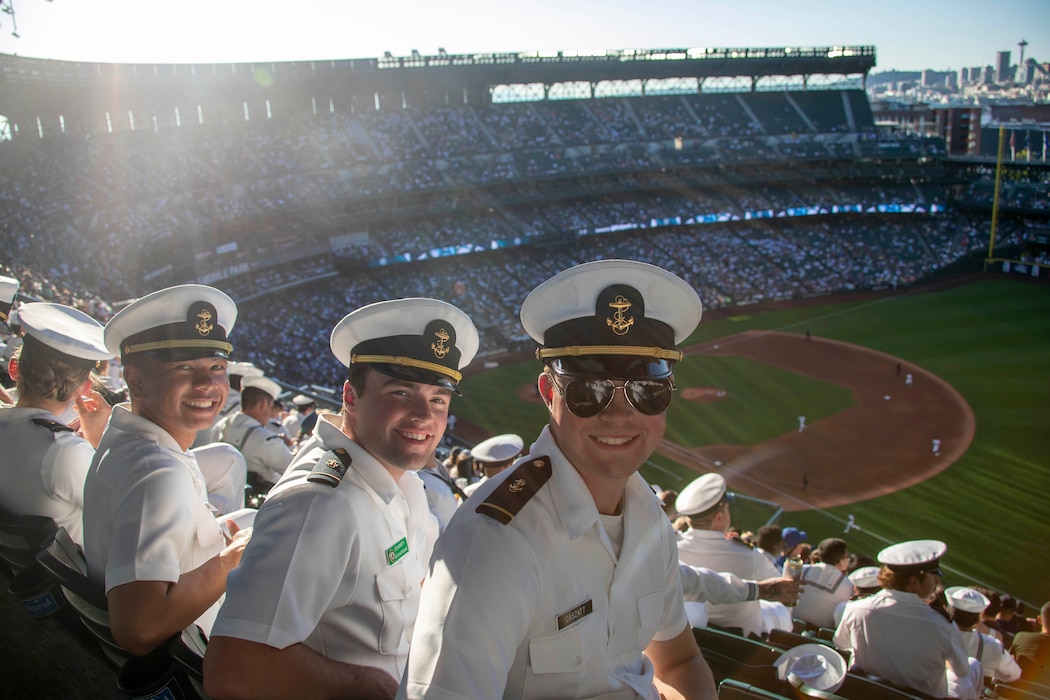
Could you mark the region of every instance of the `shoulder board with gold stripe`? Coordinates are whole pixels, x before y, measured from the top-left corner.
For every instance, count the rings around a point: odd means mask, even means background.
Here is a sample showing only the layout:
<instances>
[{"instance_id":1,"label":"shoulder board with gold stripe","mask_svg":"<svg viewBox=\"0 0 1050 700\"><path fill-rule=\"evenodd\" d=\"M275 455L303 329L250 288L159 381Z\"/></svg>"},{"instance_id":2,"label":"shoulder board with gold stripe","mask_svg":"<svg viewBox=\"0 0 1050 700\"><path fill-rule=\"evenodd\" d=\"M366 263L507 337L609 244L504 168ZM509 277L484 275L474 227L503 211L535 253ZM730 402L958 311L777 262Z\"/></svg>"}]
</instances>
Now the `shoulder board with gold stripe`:
<instances>
[{"instance_id":1,"label":"shoulder board with gold stripe","mask_svg":"<svg viewBox=\"0 0 1050 700\"><path fill-rule=\"evenodd\" d=\"M49 430L53 433L70 432L76 432L73 428L59 422L53 420L41 418L35 418L31 421L37 425L45 428Z\"/></svg>"},{"instance_id":2,"label":"shoulder board with gold stripe","mask_svg":"<svg viewBox=\"0 0 1050 700\"><path fill-rule=\"evenodd\" d=\"M314 483L320 483L334 488L338 486L352 462L351 457L344 448L339 448L324 454L316 464L307 480Z\"/></svg>"},{"instance_id":3,"label":"shoulder board with gold stripe","mask_svg":"<svg viewBox=\"0 0 1050 700\"><path fill-rule=\"evenodd\" d=\"M529 459L518 466L476 509L477 513L487 515L506 525L516 516L525 505L551 477L552 471L549 457L541 456Z\"/></svg>"}]
</instances>

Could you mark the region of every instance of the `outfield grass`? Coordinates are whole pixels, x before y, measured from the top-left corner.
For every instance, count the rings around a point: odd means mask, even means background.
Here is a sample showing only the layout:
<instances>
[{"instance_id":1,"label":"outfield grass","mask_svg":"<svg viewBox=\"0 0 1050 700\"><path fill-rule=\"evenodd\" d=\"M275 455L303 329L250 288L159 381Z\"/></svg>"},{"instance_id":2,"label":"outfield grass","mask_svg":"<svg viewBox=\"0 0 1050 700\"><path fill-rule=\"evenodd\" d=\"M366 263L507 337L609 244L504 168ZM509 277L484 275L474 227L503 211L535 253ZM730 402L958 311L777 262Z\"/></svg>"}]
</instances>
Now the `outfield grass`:
<instances>
[{"instance_id":1,"label":"outfield grass","mask_svg":"<svg viewBox=\"0 0 1050 700\"><path fill-rule=\"evenodd\" d=\"M976 417L976 435L968 452L946 471L920 484L887 496L834 509L788 514L782 522L808 530L811 542L842 533L842 524L850 512L864 531L846 536L853 550L873 555L889 541L918 538L939 538L949 543L946 584L983 582L1040 606L1050 595L1050 287L1000 279L988 279L946 291L892 296L873 301L822 305L760 313L742 313L702 324L688 344L714 340L752 328L804 332L870 347L918 365L946 380L967 399ZM682 386L717 386L730 391L727 400L705 405L677 400L669 415L668 437L690 447L721 443L753 444L797 428L797 414L814 421L851 405L849 393L837 387L738 358L705 357L678 367ZM465 398L456 401L455 413L496 432L518 432L529 442L546 422L545 408L516 399L518 387L534 381L540 365L536 361L490 370L464 381ZM688 477L689 472L657 456L642 475L667 487L670 472Z\"/></svg>"}]
</instances>

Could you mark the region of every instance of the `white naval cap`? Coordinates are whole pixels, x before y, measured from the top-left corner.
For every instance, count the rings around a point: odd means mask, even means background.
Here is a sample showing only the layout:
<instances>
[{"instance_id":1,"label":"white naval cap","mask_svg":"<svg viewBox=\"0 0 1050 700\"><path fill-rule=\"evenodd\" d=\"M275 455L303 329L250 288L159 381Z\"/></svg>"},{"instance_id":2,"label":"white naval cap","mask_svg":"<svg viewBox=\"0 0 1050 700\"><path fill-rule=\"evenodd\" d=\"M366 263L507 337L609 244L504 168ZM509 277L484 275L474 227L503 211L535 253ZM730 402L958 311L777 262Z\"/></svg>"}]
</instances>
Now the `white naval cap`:
<instances>
[{"instance_id":1,"label":"white naval cap","mask_svg":"<svg viewBox=\"0 0 1050 700\"><path fill-rule=\"evenodd\" d=\"M944 594L949 605L956 610L973 613L982 613L988 606L991 602L984 594L970 587L956 586L945 588Z\"/></svg>"},{"instance_id":2,"label":"white naval cap","mask_svg":"<svg viewBox=\"0 0 1050 700\"><path fill-rule=\"evenodd\" d=\"M943 542L935 540L913 540L892 545L880 551L877 556L878 561L893 571L904 574L918 575L924 573L933 573L939 576L944 576L939 567L939 560L947 552L947 545Z\"/></svg>"},{"instance_id":3,"label":"white naval cap","mask_svg":"<svg viewBox=\"0 0 1050 700\"><path fill-rule=\"evenodd\" d=\"M462 377L460 370L471 362L479 348L479 334L469 316L456 306L443 301L427 298L408 298L377 302L360 308L345 316L333 329L330 341L332 352L343 365L366 364L381 373L408 381L447 387L459 394L457 387Z\"/></svg>"},{"instance_id":4,"label":"white naval cap","mask_svg":"<svg viewBox=\"0 0 1050 700\"><path fill-rule=\"evenodd\" d=\"M6 323L16 295L20 285L17 279L5 276L0 276L0 320Z\"/></svg>"},{"instance_id":5,"label":"white naval cap","mask_svg":"<svg viewBox=\"0 0 1050 700\"><path fill-rule=\"evenodd\" d=\"M39 302L22 305L19 310L19 319L28 341L27 347L31 347L33 342L43 345L80 364L94 365L98 361L111 359L113 355L106 347L103 336L103 327L99 322L80 310L57 303Z\"/></svg>"},{"instance_id":6,"label":"white naval cap","mask_svg":"<svg viewBox=\"0 0 1050 700\"><path fill-rule=\"evenodd\" d=\"M523 438L515 434L501 434L489 438L475 445L470 452L475 461L487 463L496 463L508 461L520 455L524 446Z\"/></svg>"},{"instance_id":7,"label":"white naval cap","mask_svg":"<svg viewBox=\"0 0 1050 700\"><path fill-rule=\"evenodd\" d=\"M880 587L881 585L878 576L881 568L874 566L866 566L858 568L849 574L848 577L852 584L858 588L863 589Z\"/></svg>"},{"instance_id":8,"label":"white naval cap","mask_svg":"<svg viewBox=\"0 0 1050 700\"><path fill-rule=\"evenodd\" d=\"M242 361L235 361L227 363L227 375L241 376L246 378L251 377L264 377L264 371L250 362Z\"/></svg>"},{"instance_id":9,"label":"white naval cap","mask_svg":"<svg viewBox=\"0 0 1050 700\"><path fill-rule=\"evenodd\" d=\"M298 394L292 399L292 403L296 406L303 407L314 404L315 400L312 398L302 394Z\"/></svg>"},{"instance_id":10,"label":"white naval cap","mask_svg":"<svg viewBox=\"0 0 1050 700\"><path fill-rule=\"evenodd\" d=\"M631 260L602 260L577 265L558 274L536 287L523 302L520 313L522 325L531 337L542 346L537 351L537 358L549 361L554 370L563 374L615 376L622 378L664 378L670 376L672 363L683 358L676 347L694 331L701 319L702 304L695 290L684 280L657 266Z\"/></svg>"},{"instance_id":11,"label":"white naval cap","mask_svg":"<svg viewBox=\"0 0 1050 700\"><path fill-rule=\"evenodd\" d=\"M206 357L218 357L229 358L233 348L228 339L237 318L236 303L222 291L206 285L188 284L168 288L154 292L135 301L115 315L106 326L104 334L107 348L124 362L130 357L147 354L163 361L176 361Z\"/></svg>"},{"instance_id":12,"label":"white naval cap","mask_svg":"<svg viewBox=\"0 0 1050 700\"><path fill-rule=\"evenodd\" d=\"M695 516L705 516L724 501L732 502L734 494L727 492L726 481L722 475L712 472L693 479L679 494L675 502L675 509L680 515Z\"/></svg>"},{"instance_id":13,"label":"white naval cap","mask_svg":"<svg viewBox=\"0 0 1050 700\"><path fill-rule=\"evenodd\" d=\"M21 306L10 310L6 318L6 322L9 328L13 331L20 331L21 327L19 317Z\"/></svg>"},{"instance_id":14,"label":"white naval cap","mask_svg":"<svg viewBox=\"0 0 1050 700\"><path fill-rule=\"evenodd\" d=\"M253 388L262 391L271 397L272 400L276 400L282 391L281 387L274 381L263 376L248 375L243 377L241 384L242 390L248 388Z\"/></svg>"},{"instance_id":15,"label":"white naval cap","mask_svg":"<svg viewBox=\"0 0 1050 700\"><path fill-rule=\"evenodd\" d=\"M799 645L787 650L774 662L779 678L790 682L793 678L816 690L833 693L844 683L847 671L845 659L835 650L823 644L815 643L808 643Z\"/></svg>"}]
</instances>

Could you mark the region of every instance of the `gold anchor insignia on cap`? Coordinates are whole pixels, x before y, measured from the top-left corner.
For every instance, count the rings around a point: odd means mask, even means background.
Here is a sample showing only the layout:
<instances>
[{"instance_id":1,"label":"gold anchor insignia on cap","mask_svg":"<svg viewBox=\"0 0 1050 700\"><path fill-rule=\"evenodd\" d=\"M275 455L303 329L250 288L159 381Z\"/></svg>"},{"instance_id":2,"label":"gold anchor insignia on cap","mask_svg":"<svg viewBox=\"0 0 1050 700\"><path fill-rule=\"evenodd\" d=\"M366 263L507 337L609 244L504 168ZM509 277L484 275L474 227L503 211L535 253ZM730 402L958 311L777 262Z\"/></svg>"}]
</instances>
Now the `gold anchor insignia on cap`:
<instances>
[{"instance_id":1,"label":"gold anchor insignia on cap","mask_svg":"<svg viewBox=\"0 0 1050 700\"><path fill-rule=\"evenodd\" d=\"M203 336L208 336L215 326L211 322L213 317L210 311L206 309L201 309L196 315L199 320L195 325L195 327L199 334Z\"/></svg>"},{"instance_id":2,"label":"gold anchor insignia on cap","mask_svg":"<svg viewBox=\"0 0 1050 700\"><path fill-rule=\"evenodd\" d=\"M635 321L634 317L627 318L626 314L633 305L624 295L617 295L614 301L609 303L608 306L615 310L612 317L607 319L607 324L613 331L617 335L625 335L629 330Z\"/></svg>"},{"instance_id":3,"label":"gold anchor insignia on cap","mask_svg":"<svg viewBox=\"0 0 1050 700\"><path fill-rule=\"evenodd\" d=\"M442 328L435 332L435 336L437 337L437 341L431 344L431 348L437 358L442 358L446 356L451 349L446 344L450 338L450 335L446 329Z\"/></svg>"},{"instance_id":4,"label":"gold anchor insignia on cap","mask_svg":"<svg viewBox=\"0 0 1050 700\"><path fill-rule=\"evenodd\" d=\"M510 492L514 493L518 493L523 490L526 485L525 479L519 478L510 484L508 488Z\"/></svg>"}]
</instances>

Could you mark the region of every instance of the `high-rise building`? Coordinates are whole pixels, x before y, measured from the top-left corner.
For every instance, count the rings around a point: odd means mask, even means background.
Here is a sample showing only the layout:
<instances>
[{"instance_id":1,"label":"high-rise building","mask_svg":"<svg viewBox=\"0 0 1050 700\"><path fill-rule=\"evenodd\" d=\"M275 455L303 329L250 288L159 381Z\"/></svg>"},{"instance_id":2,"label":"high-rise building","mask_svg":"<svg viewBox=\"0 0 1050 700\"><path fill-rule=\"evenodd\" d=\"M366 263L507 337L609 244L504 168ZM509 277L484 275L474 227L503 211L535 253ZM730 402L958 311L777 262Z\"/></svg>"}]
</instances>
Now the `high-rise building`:
<instances>
[{"instance_id":1,"label":"high-rise building","mask_svg":"<svg viewBox=\"0 0 1050 700\"><path fill-rule=\"evenodd\" d=\"M971 84L978 84L981 80L982 70L980 66L976 67L970 67L970 77L969 79Z\"/></svg>"},{"instance_id":2,"label":"high-rise building","mask_svg":"<svg viewBox=\"0 0 1050 700\"><path fill-rule=\"evenodd\" d=\"M1034 80L1037 64L1035 60L1030 58L1020 67L1021 73L1021 81L1023 85L1031 85Z\"/></svg>"},{"instance_id":3,"label":"high-rise building","mask_svg":"<svg viewBox=\"0 0 1050 700\"><path fill-rule=\"evenodd\" d=\"M1000 51L996 53L995 76L995 81L999 83L1003 83L1011 80L1010 69L1010 63L1011 51Z\"/></svg>"},{"instance_id":4,"label":"high-rise building","mask_svg":"<svg viewBox=\"0 0 1050 700\"><path fill-rule=\"evenodd\" d=\"M969 69L964 67L965 68L960 69L959 76L959 84L964 85L968 83L970 74Z\"/></svg>"}]
</instances>

